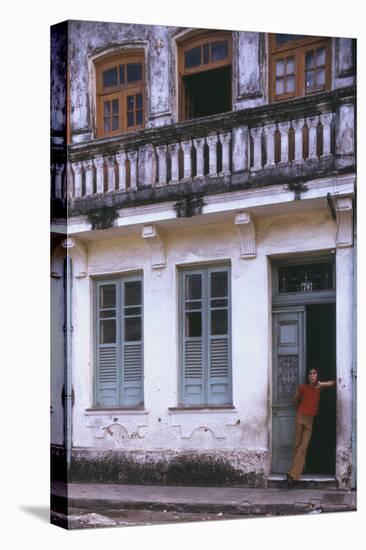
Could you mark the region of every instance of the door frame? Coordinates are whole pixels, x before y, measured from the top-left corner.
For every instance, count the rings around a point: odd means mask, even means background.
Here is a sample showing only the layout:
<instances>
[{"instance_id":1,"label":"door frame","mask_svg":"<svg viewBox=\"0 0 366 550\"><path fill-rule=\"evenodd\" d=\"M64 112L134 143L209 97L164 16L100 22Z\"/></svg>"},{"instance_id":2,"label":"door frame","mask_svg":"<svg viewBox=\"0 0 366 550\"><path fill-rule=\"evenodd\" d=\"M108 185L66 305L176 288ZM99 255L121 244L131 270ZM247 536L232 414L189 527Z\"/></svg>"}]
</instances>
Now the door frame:
<instances>
[{"instance_id":1,"label":"door frame","mask_svg":"<svg viewBox=\"0 0 366 550\"><path fill-rule=\"evenodd\" d=\"M270 258L270 264L272 277L271 310L271 340L270 344L271 354L271 364L270 381L271 387L270 394L271 398L270 407L270 434L269 475L272 475L273 455L273 408L274 392L275 342L274 321L274 313L282 311L296 311L300 307L305 307L308 305L313 305L329 303L336 303L337 284L336 281L336 258L333 250L317 254L301 254L278 258ZM333 264L333 290L296 292L281 295L279 292L278 281L278 268L285 265L290 265L316 263L331 263ZM306 367L306 338L304 341L304 359ZM337 332L337 314L336 316L336 334Z\"/></svg>"}]
</instances>

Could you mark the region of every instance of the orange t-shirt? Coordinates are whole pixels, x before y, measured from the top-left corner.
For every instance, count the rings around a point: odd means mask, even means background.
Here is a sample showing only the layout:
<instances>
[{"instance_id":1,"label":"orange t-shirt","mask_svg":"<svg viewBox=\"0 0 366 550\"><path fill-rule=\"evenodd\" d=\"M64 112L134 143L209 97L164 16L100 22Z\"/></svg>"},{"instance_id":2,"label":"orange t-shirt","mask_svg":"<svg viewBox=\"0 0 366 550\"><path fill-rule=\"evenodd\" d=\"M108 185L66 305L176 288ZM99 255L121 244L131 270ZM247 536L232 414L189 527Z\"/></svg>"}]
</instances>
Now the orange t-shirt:
<instances>
[{"instance_id":1,"label":"orange t-shirt","mask_svg":"<svg viewBox=\"0 0 366 550\"><path fill-rule=\"evenodd\" d=\"M300 404L298 407L297 411L306 415L315 416L317 415L318 411L320 396L320 388L316 388L309 384L302 384L298 387L297 394L300 400Z\"/></svg>"}]
</instances>

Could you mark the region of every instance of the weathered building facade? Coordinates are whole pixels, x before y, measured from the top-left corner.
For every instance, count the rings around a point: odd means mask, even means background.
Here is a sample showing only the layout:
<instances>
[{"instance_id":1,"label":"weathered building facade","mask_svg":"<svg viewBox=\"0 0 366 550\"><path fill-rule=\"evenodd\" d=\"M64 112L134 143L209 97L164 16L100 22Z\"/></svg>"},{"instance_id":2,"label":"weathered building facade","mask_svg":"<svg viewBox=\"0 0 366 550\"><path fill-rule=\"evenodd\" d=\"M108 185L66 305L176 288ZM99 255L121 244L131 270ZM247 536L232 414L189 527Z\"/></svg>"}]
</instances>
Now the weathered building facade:
<instances>
[{"instance_id":1,"label":"weathered building facade","mask_svg":"<svg viewBox=\"0 0 366 550\"><path fill-rule=\"evenodd\" d=\"M69 479L83 479L180 483L231 483L265 486L289 467L295 418L290 399L310 364L319 366L324 377L337 379L337 389L324 394L305 471L316 479L334 479L340 488L351 488L355 470L355 331L354 204L356 171L355 152L355 45L352 39L190 29L142 25L72 21L52 27L51 105L52 199L52 440L54 460L63 456L70 466Z\"/></svg>"}]
</instances>

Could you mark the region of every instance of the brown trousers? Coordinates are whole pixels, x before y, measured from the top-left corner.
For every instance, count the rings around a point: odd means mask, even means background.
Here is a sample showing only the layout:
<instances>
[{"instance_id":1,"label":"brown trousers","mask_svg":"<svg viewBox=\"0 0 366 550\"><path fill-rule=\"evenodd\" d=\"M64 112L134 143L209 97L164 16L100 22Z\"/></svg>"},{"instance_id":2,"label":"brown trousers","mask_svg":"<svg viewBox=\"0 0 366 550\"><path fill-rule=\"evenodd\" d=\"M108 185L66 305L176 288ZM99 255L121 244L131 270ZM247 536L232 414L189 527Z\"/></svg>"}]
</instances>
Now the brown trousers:
<instances>
[{"instance_id":1,"label":"brown trousers","mask_svg":"<svg viewBox=\"0 0 366 550\"><path fill-rule=\"evenodd\" d=\"M295 437L292 465L288 473L294 480L299 480L305 465L306 455L312 433L313 421L313 416L306 415L298 412L296 416Z\"/></svg>"}]
</instances>

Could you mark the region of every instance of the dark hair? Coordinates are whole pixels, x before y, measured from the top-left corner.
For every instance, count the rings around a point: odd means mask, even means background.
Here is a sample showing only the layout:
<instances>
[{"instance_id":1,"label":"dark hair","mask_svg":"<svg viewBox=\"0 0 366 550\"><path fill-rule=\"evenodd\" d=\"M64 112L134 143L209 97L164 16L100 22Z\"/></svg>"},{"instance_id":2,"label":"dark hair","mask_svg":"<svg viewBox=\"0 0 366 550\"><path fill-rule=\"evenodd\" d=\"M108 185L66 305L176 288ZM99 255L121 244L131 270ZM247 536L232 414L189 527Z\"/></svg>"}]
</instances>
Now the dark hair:
<instances>
[{"instance_id":1,"label":"dark hair","mask_svg":"<svg viewBox=\"0 0 366 550\"><path fill-rule=\"evenodd\" d=\"M316 367L309 367L307 370L307 374L309 374L311 370L317 371L316 372L318 375L319 377L320 373L320 369Z\"/></svg>"}]
</instances>

